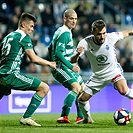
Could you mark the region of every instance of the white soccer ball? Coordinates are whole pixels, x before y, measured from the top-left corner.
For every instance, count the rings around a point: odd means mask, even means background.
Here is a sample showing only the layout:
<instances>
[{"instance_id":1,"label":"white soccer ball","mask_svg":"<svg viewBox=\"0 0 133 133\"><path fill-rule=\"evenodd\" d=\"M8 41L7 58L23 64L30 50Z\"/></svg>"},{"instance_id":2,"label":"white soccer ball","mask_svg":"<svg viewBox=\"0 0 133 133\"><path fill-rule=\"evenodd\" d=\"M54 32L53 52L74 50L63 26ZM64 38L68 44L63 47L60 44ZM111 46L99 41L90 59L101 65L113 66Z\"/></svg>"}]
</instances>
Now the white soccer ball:
<instances>
[{"instance_id":1,"label":"white soccer ball","mask_svg":"<svg viewBox=\"0 0 133 133\"><path fill-rule=\"evenodd\" d=\"M122 109L117 109L119 110L115 111L113 118L114 116L114 120L116 124L121 125L126 125L130 123L131 118L131 114L127 109L123 108L120 108Z\"/></svg>"}]
</instances>

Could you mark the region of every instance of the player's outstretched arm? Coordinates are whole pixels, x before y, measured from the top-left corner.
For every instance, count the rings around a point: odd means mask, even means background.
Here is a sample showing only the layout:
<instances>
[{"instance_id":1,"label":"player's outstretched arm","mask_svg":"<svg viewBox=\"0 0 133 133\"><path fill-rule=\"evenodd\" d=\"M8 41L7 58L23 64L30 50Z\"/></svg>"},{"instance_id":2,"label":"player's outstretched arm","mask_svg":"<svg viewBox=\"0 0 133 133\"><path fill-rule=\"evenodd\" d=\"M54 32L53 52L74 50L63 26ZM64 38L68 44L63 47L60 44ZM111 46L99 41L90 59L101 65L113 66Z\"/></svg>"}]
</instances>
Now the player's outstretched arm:
<instances>
[{"instance_id":1,"label":"player's outstretched arm","mask_svg":"<svg viewBox=\"0 0 133 133\"><path fill-rule=\"evenodd\" d=\"M122 31L124 39L125 38L129 36L133 36L133 30L124 30L126 31Z\"/></svg>"},{"instance_id":2,"label":"player's outstretched arm","mask_svg":"<svg viewBox=\"0 0 133 133\"><path fill-rule=\"evenodd\" d=\"M26 49L26 53L32 62L39 65L48 66L52 68L56 69L56 63L55 62L51 62L47 60L43 59L35 54L35 53L32 49L28 49L27 51Z\"/></svg>"},{"instance_id":3,"label":"player's outstretched arm","mask_svg":"<svg viewBox=\"0 0 133 133\"><path fill-rule=\"evenodd\" d=\"M69 62L71 61L66 60L63 54L62 55L62 51L58 49L56 49L55 53L58 58L58 60L59 58L61 62L70 69L72 70L74 66Z\"/></svg>"}]
</instances>

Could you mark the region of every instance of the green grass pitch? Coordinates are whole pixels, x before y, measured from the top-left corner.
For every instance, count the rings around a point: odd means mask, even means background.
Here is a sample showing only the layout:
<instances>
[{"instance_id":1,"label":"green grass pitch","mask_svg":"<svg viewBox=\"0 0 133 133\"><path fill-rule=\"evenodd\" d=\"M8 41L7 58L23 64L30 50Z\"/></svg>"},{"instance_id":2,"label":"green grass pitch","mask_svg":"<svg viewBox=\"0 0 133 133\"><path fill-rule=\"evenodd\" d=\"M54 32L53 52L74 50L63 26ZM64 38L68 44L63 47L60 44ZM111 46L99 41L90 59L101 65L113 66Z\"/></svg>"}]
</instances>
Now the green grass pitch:
<instances>
[{"instance_id":1,"label":"green grass pitch","mask_svg":"<svg viewBox=\"0 0 133 133\"><path fill-rule=\"evenodd\" d=\"M61 115L57 114L34 114L33 117L34 118L37 120L35 121L42 125L42 127L35 127L24 125L20 125L19 120L21 116L20 114L6 115L0 115L0 133L133 133L133 120L132 118L129 124L124 126L120 126L115 124L113 118L113 113L92 113L92 117L94 121L94 123L92 124L73 124L75 120L76 116L76 114L70 114L69 117L71 124L60 124L56 123L57 118ZM133 112L132 115L133 117Z\"/></svg>"}]
</instances>

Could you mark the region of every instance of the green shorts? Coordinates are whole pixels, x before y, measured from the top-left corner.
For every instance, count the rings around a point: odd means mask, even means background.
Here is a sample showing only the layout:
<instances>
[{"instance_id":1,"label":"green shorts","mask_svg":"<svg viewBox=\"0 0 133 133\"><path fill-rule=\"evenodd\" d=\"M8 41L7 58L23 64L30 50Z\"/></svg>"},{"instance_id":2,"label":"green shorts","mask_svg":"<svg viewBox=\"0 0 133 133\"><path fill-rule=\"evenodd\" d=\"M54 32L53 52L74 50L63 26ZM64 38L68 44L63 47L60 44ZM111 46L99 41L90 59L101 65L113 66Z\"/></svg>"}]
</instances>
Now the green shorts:
<instances>
[{"instance_id":1,"label":"green shorts","mask_svg":"<svg viewBox=\"0 0 133 133\"><path fill-rule=\"evenodd\" d=\"M42 81L38 79L31 76L28 76L24 74L18 73L11 73L13 74L8 75L10 74L0 75L0 92L3 93L3 94L8 92L12 90L10 89L19 90L25 91L28 90L33 90L35 91L37 89L41 82Z\"/></svg>"},{"instance_id":2,"label":"green shorts","mask_svg":"<svg viewBox=\"0 0 133 133\"><path fill-rule=\"evenodd\" d=\"M77 82L81 85L83 83L83 79L82 78L79 74L80 73L77 73L65 67L61 67L63 68L57 68L57 69L52 71L52 73L55 79L65 87L69 89L70 91L71 89L71 85L73 82Z\"/></svg>"}]
</instances>

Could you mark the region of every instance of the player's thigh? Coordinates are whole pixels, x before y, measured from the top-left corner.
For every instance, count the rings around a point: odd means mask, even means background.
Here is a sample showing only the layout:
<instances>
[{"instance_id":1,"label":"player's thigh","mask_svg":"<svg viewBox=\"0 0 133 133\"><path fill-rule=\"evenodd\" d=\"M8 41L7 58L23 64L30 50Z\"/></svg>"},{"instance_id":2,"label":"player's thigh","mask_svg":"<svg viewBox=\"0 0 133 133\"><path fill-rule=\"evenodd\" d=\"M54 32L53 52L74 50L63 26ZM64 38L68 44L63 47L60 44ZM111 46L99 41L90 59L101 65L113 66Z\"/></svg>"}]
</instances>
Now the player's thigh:
<instances>
[{"instance_id":1,"label":"player's thigh","mask_svg":"<svg viewBox=\"0 0 133 133\"><path fill-rule=\"evenodd\" d=\"M118 80L115 84L115 88L123 95L125 95L127 93L128 89L127 83L125 79L120 79L122 80Z\"/></svg>"},{"instance_id":2,"label":"player's thigh","mask_svg":"<svg viewBox=\"0 0 133 133\"><path fill-rule=\"evenodd\" d=\"M70 91L71 89L71 84L75 82L77 82L77 81L74 76L71 72L72 71L70 71L67 69L58 69L52 72L52 73L55 79L65 87L69 89Z\"/></svg>"},{"instance_id":3,"label":"player's thigh","mask_svg":"<svg viewBox=\"0 0 133 133\"><path fill-rule=\"evenodd\" d=\"M27 75L19 73L14 73L9 76L7 82L6 80L7 84L8 84L13 88L11 89L18 90L35 90L36 91L41 82L42 81L36 78L28 75Z\"/></svg>"},{"instance_id":4,"label":"player's thigh","mask_svg":"<svg viewBox=\"0 0 133 133\"><path fill-rule=\"evenodd\" d=\"M71 90L75 91L78 95L80 93L82 88L81 89L81 85L77 82L73 82L71 85Z\"/></svg>"},{"instance_id":5,"label":"player's thigh","mask_svg":"<svg viewBox=\"0 0 133 133\"><path fill-rule=\"evenodd\" d=\"M11 88L6 86L2 84L0 84L0 98L1 100L4 95L8 95L11 94Z\"/></svg>"},{"instance_id":6,"label":"player's thigh","mask_svg":"<svg viewBox=\"0 0 133 133\"><path fill-rule=\"evenodd\" d=\"M79 98L78 96L79 101L85 102L89 100L92 96L84 91L79 95Z\"/></svg>"}]
</instances>

